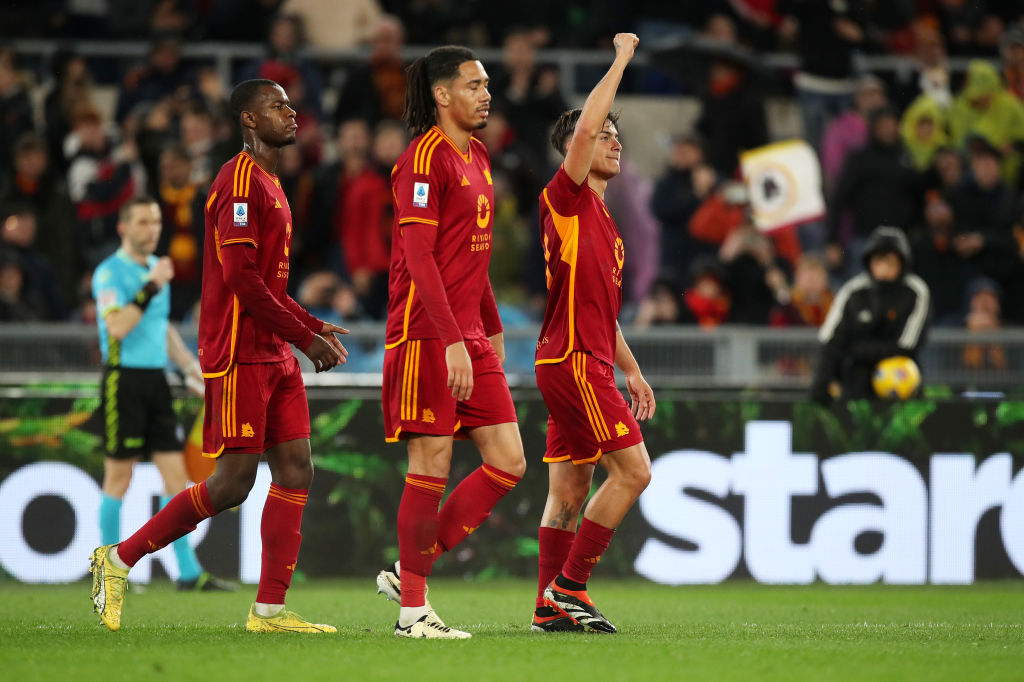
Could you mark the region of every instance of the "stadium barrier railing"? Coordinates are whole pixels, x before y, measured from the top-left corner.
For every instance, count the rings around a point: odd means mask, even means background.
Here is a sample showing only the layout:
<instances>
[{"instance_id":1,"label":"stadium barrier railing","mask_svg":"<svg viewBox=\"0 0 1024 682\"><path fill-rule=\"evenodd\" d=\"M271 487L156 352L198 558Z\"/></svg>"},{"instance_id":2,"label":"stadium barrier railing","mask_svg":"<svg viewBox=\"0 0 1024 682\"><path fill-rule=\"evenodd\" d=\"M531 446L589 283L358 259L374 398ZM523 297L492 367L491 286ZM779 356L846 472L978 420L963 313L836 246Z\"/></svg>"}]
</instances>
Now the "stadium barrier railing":
<instances>
[{"instance_id":1,"label":"stadium barrier railing","mask_svg":"<svg viewBox=\"0 0 1024 682\"><path fill-rule=\"evenodd\" d=\"M710 330L686 326L670 326L639 330L626 326L623 331L649 382L657 389L727 389L804 390L809 384L819 347L815 330L728 326ZM919 360L926 386L947 386L956 391L1011 391L1024 384L1024 329L1011 329L983 334L944 328L931 330ZM95 327L79 324L0 324L0 382L8 386L53 382L96 382L100 365L99 345ZM306 358L300 356L309 386L380 387L384 331L380 324L351 325L351 334L343 340L350 352L349 365L341 370L314 375ZM506 369L511 386L528 388L534 387L533 356L538 330L532 326L505 329ZM196 329L186 326L179 328L186 342L195 346Z\"/></svg>"}]
</instances>

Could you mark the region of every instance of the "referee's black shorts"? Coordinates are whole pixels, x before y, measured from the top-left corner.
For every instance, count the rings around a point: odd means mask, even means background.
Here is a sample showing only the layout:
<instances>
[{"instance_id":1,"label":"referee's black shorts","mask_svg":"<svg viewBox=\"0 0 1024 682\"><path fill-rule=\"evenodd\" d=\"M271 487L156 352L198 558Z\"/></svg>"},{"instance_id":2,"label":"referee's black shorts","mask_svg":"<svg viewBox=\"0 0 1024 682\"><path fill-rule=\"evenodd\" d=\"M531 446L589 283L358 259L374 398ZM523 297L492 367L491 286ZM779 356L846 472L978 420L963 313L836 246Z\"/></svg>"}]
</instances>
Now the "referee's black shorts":
<instances>
[{"instance_id":1,"label":"referee's black shorts","mask_svg":"<svg viewBox=\"0 0 1024 682\"><path fill-rule=\"evenodd\" d=\"M123 459L143 457L154 452L174 452L182 450L182 444L178 436L178 426L169 387L163 369L146 369L115 367L109 367L104 370L101 382L100 426L105 456L116 459Z\"/></svg>"}]
</instances>

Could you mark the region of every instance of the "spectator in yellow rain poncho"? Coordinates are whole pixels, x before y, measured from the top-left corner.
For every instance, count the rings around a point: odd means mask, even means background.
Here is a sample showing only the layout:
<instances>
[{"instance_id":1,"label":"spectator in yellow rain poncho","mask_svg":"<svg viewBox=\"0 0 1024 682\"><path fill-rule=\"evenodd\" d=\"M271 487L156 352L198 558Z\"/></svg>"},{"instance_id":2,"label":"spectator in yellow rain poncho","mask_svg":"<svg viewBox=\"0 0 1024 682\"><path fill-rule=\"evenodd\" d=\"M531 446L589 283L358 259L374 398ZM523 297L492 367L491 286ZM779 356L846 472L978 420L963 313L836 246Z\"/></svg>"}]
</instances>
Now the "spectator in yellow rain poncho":
<instances>
[{"instance_id":1,"label":"spectator in yellow rain poncho","mask_svg":"<svg viewBox=\"0 0 1024 682\"><path fill-rule=\"evenodd\" d=\"M1002 176L1011 186L1015 186L1021 163L1021 151L1024 147L1024 105L1006 90L994 65L984 60L972 60L969 65L967 77L963 90L955 99L950 114L950 127L954 144L962 149L968 139L975 136L983 137L1003 154Z\"/></svg>"},{"instance_id":2,"label":"spectator in yellow rain poncho","mask_svg":"<svg viewBox=\"0 0 1024 682\"><path fill-rule=\"evenodd\" d=\"M950 145L949 124L949 115L930 94L922 94L914 100L904 113L901 123L901 134L905 146L911 157L914 168L919 171L925 171L931 166L937 151Z\"/></svg>"}]
</instances>

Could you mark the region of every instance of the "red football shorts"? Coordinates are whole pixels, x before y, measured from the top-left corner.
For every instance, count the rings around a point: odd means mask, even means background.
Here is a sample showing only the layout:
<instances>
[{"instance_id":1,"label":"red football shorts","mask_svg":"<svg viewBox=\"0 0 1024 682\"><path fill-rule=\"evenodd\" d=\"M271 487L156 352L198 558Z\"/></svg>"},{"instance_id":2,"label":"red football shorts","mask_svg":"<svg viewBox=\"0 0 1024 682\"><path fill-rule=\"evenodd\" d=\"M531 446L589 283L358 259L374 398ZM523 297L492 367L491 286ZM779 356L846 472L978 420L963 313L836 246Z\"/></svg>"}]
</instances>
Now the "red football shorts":
<instances>
[{"instance_id":1,"label":"red football shorts","mask_svg":"<svg viewBox=\"0 0 1024 682\"><path fill-rule=\"evenodd\" d=\"M573 352L565 361L553 364L538 364L535 369L538 387L549 411L546 447L543 462L561 462L570 460L576 465L595 462L605 453L627 448L644 441L639 426L623 396L616 386L613 367L583 352Z\"/></svg>"},{"instance_id":2,"label":"red football shorts","mask_svg":"<svg viewBox=\"0 0 1024 682\"><path fill-rule=\"evenodd\" d=\"M216 458L226 449L246 453L261 453L282 442L310 437L310 424L307 397L298 361L293 357L282 362L254 364L233 364L225 376L205 380L205 413L203 429L203 456Z\"/></svg>"},{"instance_id":3,"label":"red football shorts","mask_svg":"<svg viewBox=\"0 0 1024 682\"><path fill-rule=\"evenodd\" d=\"M407 340L400 345L386 350L384 359L382 395L386 442L395 442L411 434L440 435L454 435L475 427L517 422L517 416L503 369L489 339L465 339L474 374L474 385L470 399L466 401L456 401L447 385L448 373L444 347L439 339Z\"/></svg>"}]
</instances>

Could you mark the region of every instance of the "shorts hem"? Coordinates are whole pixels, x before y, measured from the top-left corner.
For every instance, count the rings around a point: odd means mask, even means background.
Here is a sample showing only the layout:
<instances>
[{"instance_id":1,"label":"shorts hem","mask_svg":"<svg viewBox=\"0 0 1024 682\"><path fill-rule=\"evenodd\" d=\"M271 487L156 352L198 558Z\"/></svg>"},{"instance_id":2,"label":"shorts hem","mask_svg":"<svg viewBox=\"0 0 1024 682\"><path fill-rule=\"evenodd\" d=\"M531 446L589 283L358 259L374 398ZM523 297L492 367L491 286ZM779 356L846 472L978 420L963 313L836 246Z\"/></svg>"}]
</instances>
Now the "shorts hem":
<instances>
[{"instance_id":1,"label":"shorts hem","mask_svg":"<svg viewBox=\"0 0 1024 682\"><path fill-rule=\"evenodd\" d=\"M221 449L221 450L217 457L221 456L227 452L238 454L263 454L264 450L261 446L251 445L237 446L232 446L225 444Z\"/></svg>"},{"instance_id":2,"label":"shorts hem","mask_svg":"<svg viewBox=\"0 0 1024 682\"><path fill-rule=\"evenodd\" d=\"M610 453L614 454L616 452L630 448L635 446L644 442L642 435L634 441L625 443L627 444L614 443L614 449L603 449L604 453L606 454Z\"/></svg>"},{"instance_id":3,"label":"shorts hem","mask_svg":"<svg viewBox=\"0 0 1024 682\"><path fill-rule=\"evenodd\" d=\"M295 440L309 440L311 431L305 431L286 435L272 441L265 441L262 452L264 452L283 443Z\"/></svg>"},{"instance_id":4,"label":"shorts hem","mask_svg":"<svg viewBox=\"0 0 1024 682\"><path fill-rule=\"evenodd\" d=\"M217 459L223 453L226 445L222 444L216 452L202 452L201 454L204 458Z\"/></svg>"},{"instance_id":5,"label":"shorts hem","mask_svg":"<svg viewBox=\"0 0 1024 682\"><path fill-rule=\"evenodd\" d=\"M594 456L588 458L582 459L571 459L573 465L577 466L585 464L595 463L604 455L603 451L599 448Z\"/></svg>"},{"instance_id":6,"label":"shorts hem","mask_svg":"<svg viewBox=\"0 0 1024 682\"><path fill-rule=\"evenodd\" d=\"M481 427L492 426L496 426L504 424L518 424L518 419L514 417L510 419L504 419L501 421L490 421L482 423L466 424L460 422L456 427L455 431L461 430L466 431Z\"/></svg>"},{"instance_id":7,"label":"shorts hem","mask_svg":"<svg viewBox=\"0 0 1024 682\"><path fill-rule=\"evenodd\" d=\"M104 451L104 457L110 459L117 460L140 459L152 454L150 450L142 448L138 449L126 450L119 450L112 453Z\"/></svg>"},{"instance_id":8,"label":"shorts hem","mask_svg":"<svg viewBox=\"0 0 1024 682\"><path fill-rule=\"evenodd\" d=\"M556 463L563 462L571 460L571 456L567 455L557 457L552 457L544 456L542 459L543 462L548 463Z\"/></svg>"}]
</instances>

